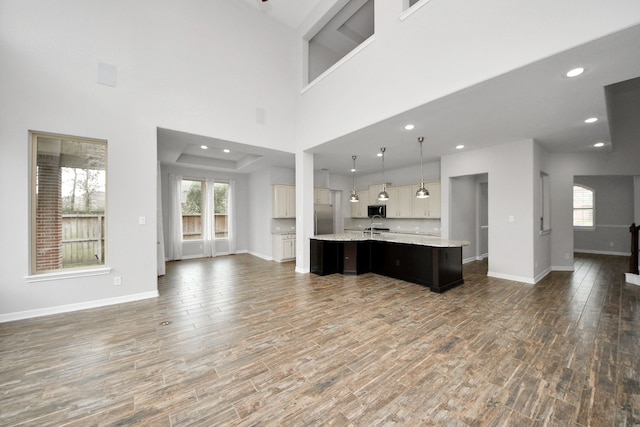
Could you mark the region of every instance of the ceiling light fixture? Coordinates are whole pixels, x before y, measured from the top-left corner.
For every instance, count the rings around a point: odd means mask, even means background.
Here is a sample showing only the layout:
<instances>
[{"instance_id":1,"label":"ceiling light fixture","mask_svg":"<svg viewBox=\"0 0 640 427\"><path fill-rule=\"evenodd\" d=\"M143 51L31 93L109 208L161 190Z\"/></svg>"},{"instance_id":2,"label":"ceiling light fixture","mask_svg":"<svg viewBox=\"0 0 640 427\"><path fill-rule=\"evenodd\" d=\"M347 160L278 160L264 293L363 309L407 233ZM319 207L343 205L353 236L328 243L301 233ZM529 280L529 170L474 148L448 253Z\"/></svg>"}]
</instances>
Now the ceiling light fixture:
<instances>
[{"instance_id":1,"label":"ceiling light fixture","mask_svg":"<svg viewBox=\"0 0 640 427\"><path fill-rule=\"evenodd\" d=\"M593 145L593 146L597 148L600 148L604 146L606 144L603 142L598 142Z\"/></svg>"},{"instance_id":2,"label":"ceiling light fixture","mask_svg":"<svg viewBox=\"0 0 640 427\"><path fill-rule=\"evenodd\" d=\"M418 138L418 141L420 145L421 167L421 181L419 189L416 192L416 197L421 199L430 197L429 191L425 188L424 180L423 159L423 143L424 139L422 136Z\"/></svg>"},{"instance_id":3,"label":"ceiling light fixture","mask_svg":"<svg viewBox=\"0 0 640 427\"><path fill-rule=\"evenodd\" d=\"M204 150L208 149L208 146L204 145L201 145L200 148Z\"/></svg>"},{"instance_id":4,"label":"ceiling light fixture","mask_svg":"<svg viewBox=\"0 0 640 427\"><path fill-rule=\"evenodd\" d=\"M565 75L565 76L570 78L579 76L580 75L584 73L585 69L582 67L578 67L568 71Z\"/></svg>"},{"instance_id":5,"label":"ceiling light fixture","mask_svg":"<svg viewBox=\"0 0 640 427\"><path fill-rule=\"evenodd\" d=\"M387 148L383 147L380 150L381 155L382 159L382 179L383 181L382 185L382 189L378 195L377 201L387 201L389 200L389 196L386 190L385 172L384 167L384 154Z\"/></svg>"},{"instance_id":6,"label":"ceiling light fixture","mask_svg":"<svg viewBox=\"0 0 640 427\"><path fill-rule=\"evenodd\" d=\"M353 186L352 193L351 193L349 201L353 203L355 203L359 202L359 197L356 191L355 177L356 167L355 163L356 161L356 157L358 157L354 155L352 156L353 162L353 166L351 170L353 174Z\"/></svg>"},{"instance_id":7,"label":"ceiling light fixture","mask_svg":"<svg viewBox=\"0 0 640 427\"><path fill-rule=\"evenodd\" d=\"M416 126L412 124L408 124L404 126L404 129L410 131L408 130L413 130L415 127Z\"/></svg>"},{"instance_id":8,"label":"ceiling light fixture","mask_svg":"<svg viewBox=\"0 0 640 427\"><path fill-rule=\"evenodd\" d=\"M587 124L593 123L598 121L598 118L594 117L590 117L592 118L589 118L585 120L584 119L584 123L589 123Z\"/></svg>"},{"instance_id":9,"label":"ceiling light fixture","mask_svg":"<svg viewBox=\"0 0 640 427\"><path fill-rule=\"evenodd\" d=\"M375 155L378 157L382 157L383 155L383 153L381 152L379 152Z\"/></svg>"},{"instance_id":10,"label":"ceiling light fixture","mask_svg":"<svg viewBox=\"0 0 640 427\"><path fill-rule=\"evenodd\" d=\"M226 153L230 153L230 149L224 149L223 152Z\"/></svg>"},{"instance_id":11,"label":"ceiling light fixture","mask_svg":"<svg viewBox=\"0 0 640 427\"><path fill-rule=\"evenodd\" d=\"M461 144L457 145L455 148L458 150L463 149L465 146Z\"/></svg>"}]
</instances>

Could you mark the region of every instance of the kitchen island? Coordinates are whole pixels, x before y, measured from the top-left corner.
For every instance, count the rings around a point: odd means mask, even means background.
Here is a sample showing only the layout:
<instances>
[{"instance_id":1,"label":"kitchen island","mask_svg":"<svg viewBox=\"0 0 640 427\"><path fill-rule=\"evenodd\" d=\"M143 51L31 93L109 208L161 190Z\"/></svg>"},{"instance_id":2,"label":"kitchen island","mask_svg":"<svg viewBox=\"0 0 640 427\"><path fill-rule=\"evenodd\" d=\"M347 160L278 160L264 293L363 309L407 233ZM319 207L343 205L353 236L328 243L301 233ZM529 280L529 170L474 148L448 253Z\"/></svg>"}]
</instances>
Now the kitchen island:
<instances>
[{"instance_id":1,"label":"kitchen island","mask_svg":"<svg viewBox=\"0 0 640 427\"><path fill-rule=\"evenodd\" d=\"M462 247L470 244L465 241L447 240L432 236L395 233L368 234L355 232L351 233L322 235L311 237L310 242L311 273L322 275L338 273L343 274L361 274L371 272L427 286L434 292L441 293L464 282L462 275Z\"/></svg>"}]
</instances>

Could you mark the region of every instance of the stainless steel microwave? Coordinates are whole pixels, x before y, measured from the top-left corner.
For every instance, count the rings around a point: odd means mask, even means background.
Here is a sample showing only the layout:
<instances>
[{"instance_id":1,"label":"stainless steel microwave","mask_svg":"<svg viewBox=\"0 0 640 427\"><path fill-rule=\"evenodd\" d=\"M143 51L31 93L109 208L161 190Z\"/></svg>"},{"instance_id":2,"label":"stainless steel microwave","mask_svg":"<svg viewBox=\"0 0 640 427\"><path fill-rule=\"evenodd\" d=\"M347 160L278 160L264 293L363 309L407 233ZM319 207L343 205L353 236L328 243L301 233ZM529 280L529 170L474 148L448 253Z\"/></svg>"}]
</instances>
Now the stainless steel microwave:
<instances>
[{"instance_id":1,"label":"stainless steel microwave","mask_svg":"<svg viewBox=\"0 0 640 427\"><path fill-rule=\"evenodd\" d=\"M369 205L368 208L368 217L371 218L375 216L378 216L382 218L386 218L386 205Z\"/></svg>"}]
</instances>

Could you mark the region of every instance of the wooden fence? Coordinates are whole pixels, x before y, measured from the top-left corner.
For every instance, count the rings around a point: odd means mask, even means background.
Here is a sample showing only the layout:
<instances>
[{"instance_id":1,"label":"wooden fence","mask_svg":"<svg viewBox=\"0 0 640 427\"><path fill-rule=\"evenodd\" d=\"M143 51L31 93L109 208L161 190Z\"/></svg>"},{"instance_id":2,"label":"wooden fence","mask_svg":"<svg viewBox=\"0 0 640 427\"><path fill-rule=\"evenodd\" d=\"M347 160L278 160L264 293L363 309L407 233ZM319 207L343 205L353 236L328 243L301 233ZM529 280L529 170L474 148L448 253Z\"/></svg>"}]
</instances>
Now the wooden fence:
<instances>
[{"instance_id":1,"label":"wooden fence","mask_svg":"<svg viewBox=\"0 0 640 427\"><path fill-rule=\"evenodd\" d=\"M66 214L62 216L62 241L63 263L64 268L97 265L104 265L105 243L105 232L104 215L88 214Z\"/></svg>"},{"instance_id":2,"label":"wooden fence","mask_svg":"<svg viewBox=\"0 0 640 427\"><path fill-rule=\"evenodd\" d=\"M201 215L197 214L191 214L189 215L183 215L182 219L183 225L183 240L202 240L202 222ZM227 229L228 225L227 215L217 214L215 216L215 238L224 238L228 237Z\"/></svg>"}]
</instances>

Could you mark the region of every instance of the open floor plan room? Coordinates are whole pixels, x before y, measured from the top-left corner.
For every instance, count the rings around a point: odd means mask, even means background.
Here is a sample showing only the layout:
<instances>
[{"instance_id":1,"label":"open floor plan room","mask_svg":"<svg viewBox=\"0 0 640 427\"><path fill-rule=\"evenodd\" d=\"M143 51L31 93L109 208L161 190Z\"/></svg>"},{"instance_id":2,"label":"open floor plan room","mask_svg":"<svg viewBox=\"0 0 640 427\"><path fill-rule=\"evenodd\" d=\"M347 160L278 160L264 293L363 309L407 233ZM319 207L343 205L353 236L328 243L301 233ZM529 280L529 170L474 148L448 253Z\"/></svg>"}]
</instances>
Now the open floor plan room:
<instances>
[{"instance_id":1,"label":"open floor plan room","mask_svg":"<svg viewBox=\"0 0 640 427\"><path fill-rule=\"evenodd\" d=\"M0 324L0 425L64 426L111 425L191 426L196 425L527 425L597 426L634 425L640 422L640 328L640 288L623 282L628 257L576 254L574 272L553 272L535 286L486 276L486 260L464 265L464 284L443 294L431 293L427 287L369 273L357 276L296 274L293 263L273 263L247 254L168 263L166 276L159 278L160 298L125 304Z\"/></svg>"}]
</instances>

